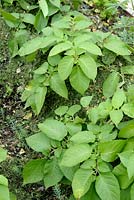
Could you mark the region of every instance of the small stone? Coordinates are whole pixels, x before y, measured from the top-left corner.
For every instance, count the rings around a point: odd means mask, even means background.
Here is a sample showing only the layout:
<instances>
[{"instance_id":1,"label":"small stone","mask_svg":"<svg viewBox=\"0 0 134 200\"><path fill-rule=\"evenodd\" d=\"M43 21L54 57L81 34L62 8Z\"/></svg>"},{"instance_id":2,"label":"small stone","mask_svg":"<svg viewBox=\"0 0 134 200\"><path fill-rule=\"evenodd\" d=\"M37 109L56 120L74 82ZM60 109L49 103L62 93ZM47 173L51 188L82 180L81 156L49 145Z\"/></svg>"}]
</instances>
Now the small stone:
<instances>
[{"instance_id":1,"label":"small stone","mask_svg":"<svg viewBox=\"0 0 134 200\"><path fill-rule=\"evenodd\" d=\"M20 156L21 155L25 153L25 150L21 148L21 150L19 152Z\"/></svg>"},{"instance_id":2,"label":"small stone","mask_svg":"<svg viewBox=\"0 0 134 200\"><path fill-rule=\"evenodd\" d=\"M17 75L18 74L22 71L21 70L19 67L16 71Z\"/></svg>"}]
</instances>

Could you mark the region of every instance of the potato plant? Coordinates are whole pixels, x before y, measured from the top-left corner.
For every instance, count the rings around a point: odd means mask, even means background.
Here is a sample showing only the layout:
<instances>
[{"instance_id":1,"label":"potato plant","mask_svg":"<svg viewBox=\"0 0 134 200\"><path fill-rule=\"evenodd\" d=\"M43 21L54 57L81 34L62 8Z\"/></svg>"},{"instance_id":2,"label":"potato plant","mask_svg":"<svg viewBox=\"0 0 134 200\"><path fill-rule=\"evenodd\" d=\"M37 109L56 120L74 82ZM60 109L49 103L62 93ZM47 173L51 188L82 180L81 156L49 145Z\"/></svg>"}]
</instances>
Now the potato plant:
<instances>
[{"instance_id":1,"label":"potato plant","mask_svg":"<svg viewBox=\"0 0 134 200\"><path fill-rule=\"evenodd\" d=\"M7 24L14 30L14 37L9 43L9 47L12 57L19 56L33 61L40 55L43 57L42 64L33 71L33 77L29 82L21 96L21 100L26 102L25 108L31 107L33 112L38 115L42 112L42 108L45 103L47 92L52 90L61 97L70 100L69 94L70 88L81 94L80 104L75 104L71 106L63 105L57 108L53 116L46 118L37 124L38 128L38 132L26 138L26 141L30 148L39 153L42 157L28 161L24 167L23 172L23 185L40 182L44 185L46 189L61 183L66 183L70 185L72 189L72 193L69 200L86 200L132 200L134 196L134 172L133 168L134 162L134 94L134 85L132 84L126 87L124 76L134 75L134 67L131 60L131 55L133 51L132 47L125 43L118 37L110 32L94 31L92 30L93 23L90 18L75 10L70 9L69 5L65 5L66 1L54 0L40 0L34 4L23 1L3 0L4 4L12 5L16 1L24 12L20 13L10 13L1 8L0 11ZM106 69L109 73L103 83L101 90L103 94L102 101L96 104L91 104L95 94L85 95L85 93L90 91L90 83L95 86L96 80L100 74L100 68ZM7 181L2 175L0 179L5 190L4 195L3 200L9 200L9 194ZM120 59L127 60L127 65L118 65ZM73 1L75 7L77 7L81 1Z\"/></svg>"},{"instance_id":2,"label":"potato plant","mask_svg":"<svg viewBox=\"0 0 134 200\"><path fill-rule=\"evenodd\" d=\"M66 80L69 80L71 86L78 92L83 95L89 87L90 82L94 81L97 75L97 68L99 67L98 60L104 55L102 54L103 48L115 53L115 57L119 55L123 56L127 56L131 53L127 45L121 41L118 37L113 35L109 33L97 32L93 32L88 28L93 24L89 19L78 12L70 12L69 14L64 16L60 15L57 15L52 18L51 26L48 27L43 30L43 36L38 36L33 39L28 41L22 45L18 52L19 56L25 56L33 53L39 50L43 51L44 55L46 58L43 64L38 68L34 72L33 80L29 84L22 95L22 101L26 101L26 107L31 106L35 114L39 114L44 103L48 88L50 88L55 92L64 98L68 99L68 89L66 85Z\"/></svg>"},{"instance_id":3,"label":"potato plant","mask_svg":"<svg viewBox=\"0 0 134 200\"><path fill-rule=\"evenodd\" d=\"M107 99L94 108L89 107L93 97L91 96L85 96L81 98L80 103L82 105L77 104L70 107L66 106L61 106L55 110L55 116L46 119L38 125L39 132L30 136L26 139L28 145L34 150L43 154L42 158L29 161L25 166L23 172L24 184L33 183L40 181L43 181L46 188L50 187L62 182L63 178L68 180L68 182L72 187L73 196L69 199L93 200L92 199L104 200L109 199L114 200L118 200L122 199L124 195L131 199L133 198L133 185L134 181L133 162L134 129L134 116L132 111L133 99L130 95L130 90L134 90L134 86L130 86L126 92L120 86L119 78L116 82L111 82L111 77L117 76L115 72L111 73L103 84L103 92ZM84 118L79 117L78 111L85 108L86 114ZM106 82L111 84L111 90L107 91ZM124 122L122 118L128 116L128 120Z\"/></svg>"}]
</instances>

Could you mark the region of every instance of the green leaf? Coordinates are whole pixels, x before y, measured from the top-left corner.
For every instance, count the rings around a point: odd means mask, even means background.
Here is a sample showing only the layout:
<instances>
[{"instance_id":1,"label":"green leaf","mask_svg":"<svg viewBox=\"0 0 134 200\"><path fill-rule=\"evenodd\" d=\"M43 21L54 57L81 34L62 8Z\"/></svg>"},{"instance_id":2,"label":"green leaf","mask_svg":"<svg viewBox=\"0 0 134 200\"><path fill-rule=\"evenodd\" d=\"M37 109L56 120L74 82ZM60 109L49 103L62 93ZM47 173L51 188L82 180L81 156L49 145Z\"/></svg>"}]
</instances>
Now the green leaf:
<instances>
[{"instance_id":1,"label":"green leaf","mask_svg":"<svg viewBox=\"0 0 134 200\"><path fill-rule=\"evenodd\" d=\"M86 160L91 156L92 148L92 147L87 144L78 144L74 145L67 149L63 155L62 162L61 160L61 165L68 167L72 167L84 161L85 160ZM79 151L79 155L78 153Z\"/></svg>"},{"instance_id":2,"label":"green leaf","mask_svg":"<svg viewBox=\"0 0 134 200\"><path fill-rule=\"evenodd\" d=\"M36 60L37 52L34 52L30 54L31 55L26 56L26 62L28 63L32 62L31 63L35 61Z\"/></svg>"},{"instance_id":3,"label":"green leaf","mask_svg":"<svg viewBox=\"0 0 134 200\"><path fill-rule=\"evenodd\" d=\"M76 171L77 169L78 171L79 166L67 167L60 165L60 168L65 177L72 182L74 175Z\"/></svg>"},{"instance_id":4,"label":"green leaf","mask_svg":"<svg viewBox=\"0 0 134 200\"><path fill-rule=\"evenodd\" d=\"M35 17L33 14L29 13L23 13L25 14L20 14L20 16L23 22L34 25Z\"/></svg>"},{"instance_id":5,"label":"green leaf","mask_svg":"<svg viewBox=\"0 0 134 200\"><path fill-rule=\"evenodd\" d=\"M38 182L42 180L44 175L43 172L45 161L44 159L38 159L34 160L31 160L25 164L27 165L24 166L23 173L23 184L34 183Z\"/></svg>"},{"instance_id":6,"label":"green leaf","mask_svg":"<svg viewBox=\"0 0 134 200\"><path fill-rule=\"evenodd\" d=\"M89 19L85 18L84 20L84 18L79 20L79 16L78 18L75 18L75 24L74 29L79 31L80 30L85 29L92 25L92 23ZM75 1L76 0L74 0L74 1Z\"/></svg>"},{"instance_id":7,"label":"green leaf","mask_svg":"<svg viewBox=\"0 0 134 200\"><path fill-rule=\"evenodd\" d=\"M98 111L100 116L100 119L103 119L107 117L112 109L112 105L110 99L108 99L104 102L101 102L98 107Z\"/></svg>"},{"instance_id":8,"label":"green leaf","mask_svg":"<svg viewBox=\"0 0 134 200\"><path fill-rule=\"evenodd\" d=\"M16 56L18 53L18 44L16 38L11 40L10 40L8 44L9 50L12 57L12 58Z\"/></svg>"},{"instance_id":9,"label":"green leaf","mask_svg":"<svg viewBox=\"0 0 134 200\"><path fill-rule=\"evenodd\" d=\"M75 134L80 131L81 131L82 127L82 126L83 125L72 122L67 122L66 125L67 130L71 136Z\"/></svg>"},{"instance_id":10,"label":"green leaf","mask_svg":"<svg viewBox=\"0 0 134 200\"><path fill-rule=\"evenodd\" d=\"M92 183L89 190L81 199L82 200L101 200L96 192L94 183Z\"/></svg>"},{"instance_id":11,"label":"green leaf","mask_svg":"<svg viewBox=\"0 0 134 200\"><path fill-rule=\"evenodd\" d=\"M80 167L80 168L84 169L88 169L91 170L95 168L96 168L96 160L95 159L91 159L89 158L88 160L84 161Z\"/></svg>"},{"instance_id":12,"label":"green leaf","mask_svg":"<svg viewBox=\"0 0 134 200\"><path fill-rule=\"evenodd\" d=\"M97 164L98 166L99 173L100 172L102 173L109 172L111 171L110 166L111 165L107 165L109 164L105 162L100 159Z\"/></svg>"},{"instance_id":13,"label":"green leaf","mask_svg":"<svg viewBox=\"0 0 134 200\"><path fill-rule=\"evenodd\" d=\"M130 192L131 200L134 200L134 182L131 186Z\"/></svg>"},{"instance_id":14,"label":"green leaf","mask_svg":"<svg viewBox=\"0 0 134 200\"><path fill-rule=\"evenodd\" d=\"M23 0L17 0L21 7L23 9L27 11L30 11L39 7L38 5L30 5L27 1Z\"/></svg>"},{"instance_id":15,"label":"green leaf","mask_svg":"<svg viewBox=\"0 0 134 200\"><path fill-rule=\"evenodd\" d=\"M112 72L112 74L111 72L105 81L104 80L103 87L103 95L108 98L113 96L113 95L117 88L119 81L119 76L118 72Z\"/></svg>"},{"instance_id":16,"label":"green leaf","mask_svg":"<svg viewBox=\"0 0 134 200\"><path fill-rule=\"evenodd\" d=\"M127 190L121 190L121 200L133 200L133 198L131 198L130 192L130 188L125 189Z\"/></svg>"},{"instance_id":17,"label":"green leaf","mask_svg":"<svg viewBox=\"0 0 134 200\"><path fill-rule=\"evenodd\" d=\"M110 118L112 121L116 126L120 123L123 118L123 114L122 110L112 110L110 113Z\"/></svg>"},{"instance_id":18,"label":"green leaf","mask_svg":"<svg viewBox=\"0 0 134 200\"><path fill-rule=\"evenodd\" d=\"M127 124L121 128L119 133L118 136L120 138L129 138L134 137L134 121L131 122Z\"/></svg>"},{"instance_id":19,"label":"green leaf","mask_svg":"<svg viewBox=\"0 0 134 200\"><path fill-rule=\"evenodd\" d=\"M68 97L68 92L65 82L62 80L61 79L58 73L55 72L51 77L50 81L50 85L51 89L61 96L67 99Z\"/></svg>"},{"instance_id":20,"label":"green leaf","mask_svg":"<svg viewBox=\"0 0 134 200\"><path fill-rule=\"evenodd\" d=\"M105 39L109 37L111 34L110 32L109 32L95 31L93 34L93 39L97 42L103 43Z\"/></svg>"},{"instance_id":21,"label":"green leaf","mask_svg":"<svg viewBox=\"0 0 134 200\"><path fill-rule=\"evenodd\" d=\"M129 179L131 179L133 177L134 179L134 172L133 168L134 164L134 152L130 151L127 151L120 153L119 156L122 163L127 169Z\"/></svg>"},{"instance_id":22,"label":"green leaf","mask_svg":"<svg viewBox=\"0 0 134 200\"><path fill-rule=\"evenodd\" d=\"M32 53L42 48L44 48L52 44L55 40L55 38L51 36L45 37L38 37L40 36L37 37L32 39L23 44L23 45L19 50L18 54L21 56L24 56Z\"/></svg>"},{"instance_id":23,"label":"green leaf","mask_svg":"<svg viewBox=\"0 0 134 200\"><path fill-rule=\"evenodd\" d=\"M126 100L126 98L125 93L123 89L118 88L114 94L114 96L112 98L112 105L115 109L119 109Z\"/></svg>"},{"instance_id":24,"label":"green leaf","mask_svg":"<svg viewBox=\"0 0 134 200\"><path fill-rule=\"evenodd\" d=\"M87 129L92 132L96 135L97 134L101 131L101 127L95 124L89 123L87 125Z\"/></svg>"},{"instance_id":25,"label":"green leaf","mask_svg":"<svg viewBox=\"0 0 134 200\"><path fill-rule=\"evenodd\" d=\"M71 141L78 144L85 143L94 143L95 141L95 136L92 132L88 131L82 131L77 133L69 139L71 140Z\"/></svg>"},{"instance_id":26,"label":"green leaf","mask_svg":"<svg viewBox=\"0 0 134 200\"><path fill-rule=\"evenodd\" d=\"M72 43L68 41L67 42L63 42L56 45L52 48L49 54L49 56L53 56L58 54L71 48L72 47Z\"/></svg>"},{"instance_id":27,"label":"green leaf","mask_svg":"<svg viewBox=\"0 0 134 200\"><path fill-rule=\"evenodd\" d=\"M26 108L30 106L31 106L32 110L37 114L35 103L34 95L30 95L32 96L28 97L26 102L25 107Z\"/></svg>"},{"instance_id":28,"label":"green leaf","mask_svg":"<svg viewBox=\"0 0 134 200\"><path fill-rule=\"evenodd\" d=\"M5 2L9 4L12 4L14 0L3 0L3 2Z\"/></svg>"},{"instance_id":29,"label":"green leaf","mask_svg":"<svg viewBox=\"0 0 134 200\"><path fill-rule=\"evenodd\" d=\"M0 185L3 185L8 187L8 182L7 178L2 175L0 175Z\"/></svg>"},{"instance_id":30,"label":"green leaf","mask_svg":"<svg viewBox=\"0 0 134 200\"><path fill-rule=\"evenodd\" d=\"M0 162L4 161L5 159L6 161L7 154L7 150L4 149L0 147Z\"/></svg>"},{"instance_id":31,"label":"green leaf","mask_svg":"<svg viewBox=\"0 0 134 200\"><path fill-rule=\"evenodd\" d=\"M54 157L52 160L50 160L46 161L44 169L44 184L47 189L48 187L56 185L59 181L60 182L63 177L63 174L60 169L58 162Z\"/></svg>"},{"instance_id":32,"label":"green leaf","mask_svg":"<svg viewBox=\"0 0 134 200\"><path fill-rule=\"evenodd\" d=\"M82 55L79 59L78 61L81 69L86 76L90 79L94 80L97 74L97 68L96 63L92 57L88 55Z\"/></svg>"},{"instance_id":33,"label":"green leaf","mask_svg":"<svg viewBox=\"0 0 134 200\"><path fill-rule=\"evenodd\" d=\"M0 196L1 200L10 200L9 191L8 187L4 185L0 185Z\"/></svg>"},{"instance_id":34,"label":"green leaf","mask_svg":"<svg viewBox=\"0 0 134 200\"><path fill-rule=\"evenodd\" d=\"M109 66L114 63L115 60L117 56L114 52L112 52L109 50L104 48L103 51L102 61L104 64Z\"/></svg>"},{"instance_id":35,"label":"green leaf","mask_svg":"<svg viewBox=\"0 0 134 200\"><path fill-rule=\"evenodd\" d=\"M126 151L134 151L134 137L127 139L127 142L123 150L123 152Z\"/></svg>"},{"instance_id":36,"label":"green leaf","mask_svg":"<svg viewBox=\"0 0 134 200\"><path fill-rule=\"evenodd\" d=\"M39 114L43 106L45 99L47 91L47 87L38 87L35 92L34 96L35 100L36 110L37 116Z\"/></svg>"},{"instance_id":37,"label":"green leaf","mask_svg":"<svg viewBox=\"0 0 134 200\"><path fill-rule=\"evenodd\" d=\"M128 88L128 90L126 94L128 102L129 103L134 103L134 84L131 84Z\"/></svg>"},{"instance_id":38,"label":"green leaf","mask_svg":"<svg viewBox=\"0 0 134 200\"><path fill-rule=\"evenodd\" d=\"M93 97L94 96L84 96L86 97L82 97L80 100L80 104L84 107L90 106L89 105L90 103Z\"/></svg>"},{"instance_id":39,"label":"green leaf","mask_svg":"<svg viewBox=\"0 0 134 200\"><path fill-rule=\"evenodd\" d=\"M98 194L101 199L102 200L120 200L120 191L119 184L116 178L111 172L106 172L108 173L103 173L98 176L96 180L95 187Z\"/></svg>"},{"instance_id":40,"label":"green leaf","mask_svg":"<svg viewBox=\"0 0 134 200\"><path fill-rule=\"evenodd\" d=\"M88 111L88 116L91 121L92 121L95 125L98 120L107 118L109 114L112 109L112 105L110 100L108 98L105 102L101 102L98 107L94 107Z\"/></svg>"},{"instance_id":41,"label":"green leaf","mask_svg":"<svg viewBox=\"0 0 134 200\"><path fill-rule=\"evenodd\" d=\"M70 82L73 88L77 91L82 94L84 94L84 92L88 89L90 81L88 77L87 79L87 77L82 71L80 68L81 67L75 66L75 68L74 66L71 74L70 77Z\"/></svg>"},{"instance_id":42,"label":"green leaf","mask_svg":"<svg viewBox=\"0 0 134 200\"><path fill-rule=\"evenodd\" d=\"M66 114L67 110L68 110L68 106L60 106L54 111L56 115L62 116L62 115Z\"/></svg>"},{"instance_id":43,"label":"green leaf","mask_svg":"<svg viewBox=\"0 0 134 200\"><path fill-rule=\"evenodd\" d=\"M60 8L60 0L49 0L51 4L52 4L56 7Z\"/></svg>"},{"instance_id":44,"label":"green leaf","mask_svg":"<svg viewBox=\"0 0 134 200\"><path fill-rule=\"evenodd\" d=\"M50 150L51 146L50 143L50 139L43 133L41 132L30 136L27 138L26 139L27 144L34 150L38 152L42 152L42 153L48 150Z\"/></svg>"},{"instance_id":45,"label":"green leaf","mask_svg":"<svg viewBox=\"0 0 134 200\"><path fill-rule=\"evenodd\" d=\"M55 27L52 28L54 29L52 29L55 37L57 38L59 44L59 41L65 42L63 41L64 39L64 34L63 30L59 29Z\"/></svg>"},{"instance_id":46,"label":"green leaf","mask_svg":"<svg viewBox=\"0 0 134 200\"><path fill-rule=\"evenodd\" d=\"M70 106L67 112L67 113L69 116L73 116L78 112L81 110L81 106L76 104L77 105L74 105Z\"/></svg>"},{"instance_id":47,"label":"green leaf","mask_svg":"<svg viewBox=\"0 0 134 200\"><path fill-rule=\"evenodd\" d=\"M134 121L134 119L126 121L124 121L119 124L118 129L120 130L125 127L125 126L133 123Z\"/></svg>"},{"instance_id":48,"label":"green leaf","mask_svg":"<svg viewBox=\"0 0 134 200\"><path fill-rule=\"evenodd\" d=\"M82 45L80 44L87 42L85 41L89 41L93 38L92 37L91 33L88 32L88 33L81 34L77 36L74 38L74 42L75 46L77 46Z\"/></svg>"},{"instance_id":49,"label":"green leaf","mask_svg":"<svg viewBox=\"0 0 134 200\"><path fill-rule=\"evenodd\" d=\"M132 65L128 65L130 66L125 66L121 67L121 71L123 74L134 75L134 66Z\"/></svg>"},{"instance_id":50,"label":"green leaf","mask_svg":"<svg viewBox=\"0 0 134 200\"><path fill-rule=\"evenodd\" d=\"M73 193L75 198L78 199L79 199L88 191L90 187L92 182L93 182L93 175L92 177L93 171L91 171L84 169L78 169L75 174L73 178L72 185Z\"/></svg>"},{"instance_id":51,"label":"green leaf","mask_svg":"<svg viewBox=\"0 0 134 200\"><path fill-rule=\"evenodd\" d=\"M17 200L16 195L15 194L10 192L10 200Z\"/></svg>"},{"instance_id":52,"label":"green leaf","mask_svg":"<svg viewBox=\"0 0 134 200\"><path fill-rule=\"evenodd\" d=\"M134 118L134 103L127 103L123 105L121 109L122 109L122 110L125 114L126 115L132 118Z\"/></svg>"},{"instance_id":53,"label":"green leaf","mask_svg":"<svg viewBox=\"0 0 134 200\"><path fill-rule=\"evenodd\" d=\"M119 37L112 35L106 39L104 43L104 47L114 52L118 55L130 55L130 52L126 44L122 41L121 40Z\"/></svg>"},{"instance_id":54,"label":"green leaf","mask_svg":"<svg viewBox=\"0 0 134 200\"><path fill-rule=\"evenodd\" d=\"M60 141L64 139L63 138L67 135L67 131L65 126L63 122L58 121L54 119L46 119L43 123L39 123L38 126L41 131L46 134L49 138Z\"/></svg>"},{"instance_id":55,"label":"green leaf","mask_svg":"<svg viewBox=\"0 0 134 200\"><path fill-rule=\"evenodd\" d=\"M58 68L58 72L59 74L61 79L64 80L68 78L68 77L71 73L73 66L74 62L74 58L71 56L66 56L62 58L59 63Z\"/></svg>"},{"instance_id":56,"label":"green leaf","mask_svg":"<svg viewBox=\"0 0 134 200\"><path fill-rule=\"evenodd\" d=\"M117 155L118 153L122 151L122 150L125 145L126 141L122 140L116 140L112 141L104 142L99 143L99 151L101 154L102 161L103 160L107 162L112 162L117 159L118 156Z\"/></svg>"},{"instance_id":57,"label":"green leaf","mask_svg":"<svg viewBox=\"0 0 134 200\"><path fill-rule=\"evenodd\" d=\"M70 200L75 200L75 199L73 195L71 195L69 199Z\"/></svg>"},{"instance_id":58,"label":"green leaf","mask_svg":"<svg viewBox=\"0 0 134 200\"><path fill-rule=\"evenodd\" d=\"M49 56L51 57L48 56L47 60L48 58L48 63L53 66L54 66L58 65L61 59L61 56L58 54L54 56Z\"/></svg>"},{"instance_id":59,"label":"green leaf","mask_svg":"<svg viewBox=\"0 0 134 200\"><path fill-rule=\"evenodd\" d=\"M78 47L83 49L92 54L97 55L102 55L101 49L95 44L92 42L91 42L85 41L87 42L83 42L78 45Z\"/></svg>"},{"instance_id":60,"label":"green leaf","mask_svg":"<svg viewBox=\"0 0 134 200\"><path fill-rule=\"evenodd\" d=\"M116 130L112 132L111 133L107 131L101 132L99 135L99 140L102 142L111 141L115 139L116 139L116 138L118 134L117 130Z\"/></svg>"},{"instance_id":61,"label":"green leaf","mask_svg":"<svg viewBox=\"0 0 134 200\"><path fill-rule=\"evenodd\" d=\"M29 38L29 34L28 30L24 29L22 29L18 31L15 33L15 38L14 39L20 47L25 43L27 42Z\"/></svg>"},{"instance_id":62,"label":"green leaf","mask_svg":"<svg viewBox=\"0 0 134 200\"><path fill-rule=\"evenodd\" d=\"M40 67L35 70L34 71L35 74L41 75L46 73L48 69L48 63L46 62L44 62Z\"/></svg>"},{"instance_id":63,"label":"green leaf","mask_svg":"<svg viewBox=\"0 0 134 200\"><path fill-rule=\"evenodd\" d=\"M100 132L102 133L104 132L107 133L105 132L109 133L113 130L114 126L114 125L107 123L105 124L100 127Z\"/></svg>"},{"instance_id":64,"label":"green leaf","mask_svg":"<svg viewBox=\"0 0 134 200\"><path fill-rule=\"evenodd\" d=\"M17 27L19 25L20 21L20 20L13 15L0 8L0 12L8 25L11 27Z\"/></svg>"},{"instance_id":65,"label":"green leaf","mask_svg":"<svg viewBox=\"0 0 134 200\"><path fill-rule=\"evenodd\" d=\"M48 7L49 9L48 16L52 16L53 15L57 12L58 12L59 8L53 5L48 1ZM54 0L54 1L55 1L56 0Z\"/></svg>"},{"instance_id":66,"label":"green leaf","mask_svg":"<svg viewBox=\"0 0 134 200\"><path fill-rule=\"evenodd\" d=\"M44 29L42 28L45 28L47 24L48 20L47 18L44 18L44 16L41 10L39 10L35 17L34 26L37 31L40 32Z\"/></svg>"},{"instance_id":67,"label":"green leaf","mask_svg":"<svg viewBox=\"0 0 134 200\"><path fill-rule=\"evenodd\" d=\"M113 171L114 174L117 178L119 182L120 186L121 189L125 189L129 187L130 185L134 180L134 178L129 179L128 175L127 170L123 165L121 162L120 164L115 167Z\"/></svg>"},{"instance_id":68,"label":"green leaf","mask_svg":"<svg viewBox=\"0 0 134 200\"><path fill-rule=\"evenodd\" d=\"M61 18L60 18L57 20L52 20L51 26L52 25L54 27L61 29L69 29L70 28L70 24L71 20L70 16L65 16Z\"/></svg>"},{"instance_id":69,"label":"green leaf","mask_svg":"<svg viewBox=\"0 0 134 200\"><path fill-rule=\"evenodd\" d=\"M99 116L98 109L99 108L96 107L92 108L90 111L89 109L88 116L89 120L94 124L97 124L95 123L99 120Z\"/></svg>"},{"instance_id":70,"label":"green leaf","mask_svg":"<svg viewBox=\"0 0 134 200\"><path fill-rule=\"evenodd\" d=\"M42 11L42 12L45 18L48 14L48 6L46 0L39 0L39 6Z\"/></svg>"}]
</instances>

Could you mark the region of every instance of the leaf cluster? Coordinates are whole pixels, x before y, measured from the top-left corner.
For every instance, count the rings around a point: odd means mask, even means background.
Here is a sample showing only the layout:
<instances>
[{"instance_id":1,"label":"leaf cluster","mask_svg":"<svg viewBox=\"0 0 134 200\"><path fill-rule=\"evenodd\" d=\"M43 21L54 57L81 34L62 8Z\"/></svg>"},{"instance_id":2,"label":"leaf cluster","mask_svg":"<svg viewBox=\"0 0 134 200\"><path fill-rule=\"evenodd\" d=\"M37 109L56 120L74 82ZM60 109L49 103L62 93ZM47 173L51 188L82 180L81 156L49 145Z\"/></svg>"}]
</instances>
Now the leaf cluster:
<instances>
[{"instance_id":1,"label":"leaf cluster","mask_svg":"<svg viewBox=\"0 0 134 200\"><path fill-rule=\"evenodd\" d=\"M13 57L18 56L25 57L32 61L39 55L43 55L42 64L33 71L33 78L26 87L21 98L26 103L24 108L31 107L35 115L39 115L44 104L48 90L53 91L65 99L69 99L69 88L67 83L70 83L72 88L82 95L80 103L70 106L64 105L57 108L53 117L49 117L38 124L38 132L25 139L27 143L33 150L42 154L42 158L35 159L28 161L23 170L23 174L24 184L42 182L46 188L62 183L66 183L72 186L73 195L69 199L86 200L118 200L123 199L126 195L129 200L133 198L134 178L133 166L134 164L134 119L134 85L124 88L124 75L134 75L134 69L130 57L132 49L118 37L110 33L104 33L100 31L93 32L91 29L92 21L88 18L79 12L70 10L68 6L61 6L61 1L57 0L39 0L38 4L33 5L24 1L17 1L25 12L21 13L9 13L1 8L0 11L5 20L8 25L16 30L14 39L10 42L9 46ZM110 72L103 83L102 90L104 100L96 105L92 106L93 96L84 96L85 92L89 89L90 83L95 83L96 78L100 67L110 70ZM129 65L112 68L111 66L115 65L118 57L128 60ZM35 28L36 32L30 33L26 25L30 23L30 27ZM12 5L13 1L5 0L3 1ZM80 111L85 111L85 115L79 115ZM35 16L33 10L37 11Z\"/></svg>"},{"instance_id":2,"label":"leaf cluster","mask_svg":"<svg viewBox=\"0 0 134 200\"><path fill-rule=\"evenodd\" d=\"M63 16L59 14L53 17L52 20L51 25L43 30L43 34L32 39L22 45L18 52L19 56L24 56L32 54L38 51L42 51L46 58L44 63L38 68L34 72L33 80L29 84L22 95L22 101L26 101L26 107L31 106L35 114L39 114L44 103L48 88L50 88L55 92L64 98L68 99L68 89L66 85L66 81L69 81L72 88L78 92L83 95L89 87L90 82L95 81L97 74L99 63L100 58L104 59L103 58L103 50L106 49L114 53L114 58L113 63L117 55L125 56L129 56L131 52L130 51L126 44L121 41L118 37L113 35L109 33L97 32L92 32L89 28L92 23L89 19L78 12L71 12L67 15Z\"/></svg>"},{"instance_id":3,"label":"leaf cluster","mask_svg":"<svg viewBox=\"0 0 134 200\"><path fill-rule=\"evenodd\" d=\"M0 198L3 200L16 200L16 196L15 198L14 194L10 193L9 190L8 185L8 181L6 177L2 175L0 175ZM2 161L6 160L7 156L7 151L4 149L0 147L0 162L4 162Z\"/></svg>"},{"instance_id":4,"label":"leaf cluster","mask_svg":"<svg viewBox=\"0 0 134 200\"><path fill-rule=\"evenodd\" d=\"M98 199L105 200L108 198L113 200L122 199L122 195L129 195L132 199L134 178L133 169L133 160L134 152L133 154L134 121L130 120L120 123L118 120L118 112L117 117L113 118L110 110L110 122L108 117L109 107L112 111L112 106L110 105L110 99L106 102L101 103L94 109L98 109L101 114L101 118L98 118L97 121L93 121L91 116L92 110L89 105L92 99L89 95L81 98L81 105L88 108L87 114L85 118L80 118L78 114L82 106L76 104L70 107L66 106L61 106L55 110L55 117L49 118L38 124L39 132L33 135L29 136L26 140L29 146L34 150L43 154L44 158L29 161L25 166L23 172L24 184L33 183L40 181L43 181L46 188L53 186L65 180L72 185L73 194L76 199ZM122 89L118 89L114 94L111 101L114 108L119 108L126 101L126 97ZM122 93L124 97L124 102L122 99L122 103L119 103L118 91ZM120 98L123 99L123 98L120 94ZM124 114L128 114L124 112Z\"/></svg>"}]
</instances>

